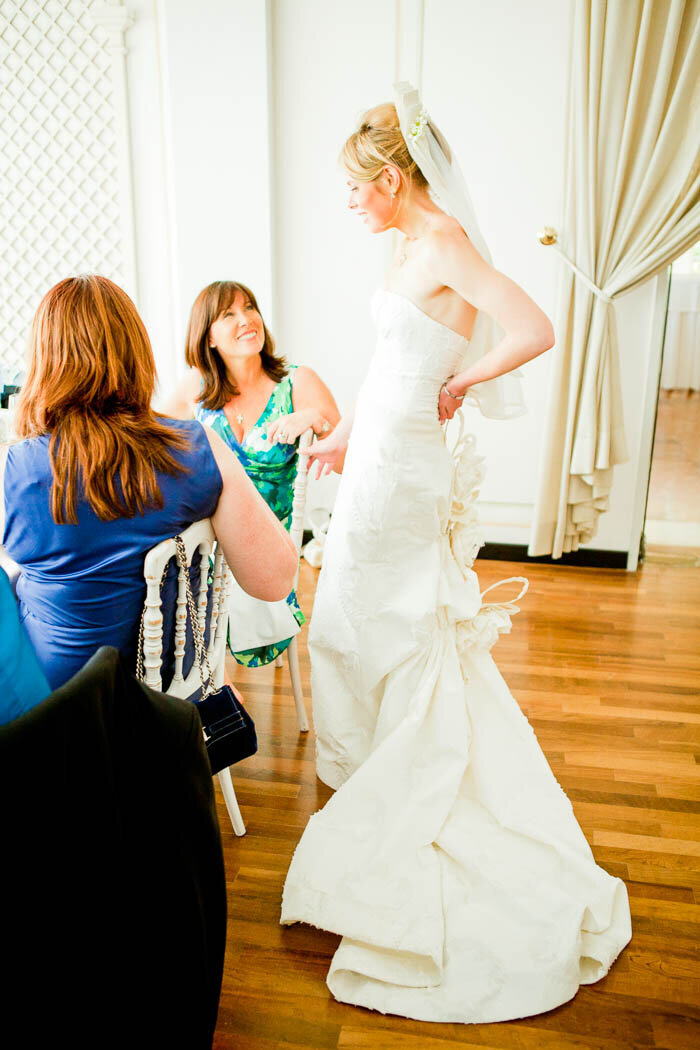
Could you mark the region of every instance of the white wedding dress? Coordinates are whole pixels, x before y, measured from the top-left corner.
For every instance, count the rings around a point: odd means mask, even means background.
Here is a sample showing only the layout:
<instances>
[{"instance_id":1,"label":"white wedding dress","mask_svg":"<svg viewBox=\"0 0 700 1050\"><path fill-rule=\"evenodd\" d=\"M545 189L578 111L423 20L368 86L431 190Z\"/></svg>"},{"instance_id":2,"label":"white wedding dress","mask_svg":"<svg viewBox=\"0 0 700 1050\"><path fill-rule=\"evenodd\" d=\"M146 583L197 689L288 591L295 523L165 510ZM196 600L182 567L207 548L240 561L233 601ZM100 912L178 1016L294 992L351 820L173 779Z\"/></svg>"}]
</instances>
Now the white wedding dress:
<instances>
[{"instance_id":1,"label":"white wedding dress","mask_svg":"<svg viewBox=\"0 0 700 1050\"><path fill-rule=\"evenodd\" d=\"M310 631L313 703L319 777L338 791L309 821L290 866L284 891L282 923L305 922L344 936L331 964L327 983L336 999L393 1014L441 1022L491 1022L537 1014L571 999L580 985L601 979L632 934L625 884L597 867L568 800L555 779L529 725L488 653L499 632L509 630L512 606L483 603L472 564L481 542L473 504L483 470L471 438L461 439L453 455L446 446L436 410L441 382L458 370L468 342L398 294L381 289L373 300L379 343L359 397L349 450L326 544Z\"/></svg>"}]
</instances>

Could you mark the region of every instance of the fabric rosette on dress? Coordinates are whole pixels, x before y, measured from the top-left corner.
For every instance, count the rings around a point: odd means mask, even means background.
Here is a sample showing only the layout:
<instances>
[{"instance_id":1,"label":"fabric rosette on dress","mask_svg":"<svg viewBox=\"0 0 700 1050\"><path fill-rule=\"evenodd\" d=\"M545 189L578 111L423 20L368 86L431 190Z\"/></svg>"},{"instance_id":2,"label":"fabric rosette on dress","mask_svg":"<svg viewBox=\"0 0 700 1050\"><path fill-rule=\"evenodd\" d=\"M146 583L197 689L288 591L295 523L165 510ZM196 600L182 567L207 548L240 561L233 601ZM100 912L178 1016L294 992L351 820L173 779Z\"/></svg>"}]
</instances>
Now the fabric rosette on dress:
<instances>
[{"instance_id":1,"label":"fabric rosette on dress","mask_svg":"<svg viewBox=\"0 0 700 1050\"><path fill-rule=\"evenodd\" d=\"M484 540L476 506L479 490L485 476L484 459L476 454L476 442L473 435L464 433L465 417L461 411L455 418L458 434L451 451L455 461L447 535L452 556L465 578L471 570ZM517 603L526 594L529 584L525 577L507 577L493 584L481 593L481 605L475 615L455 619L456 638L465 677L467 673L469 655L474 651L486 652L492 648L500 635L510 633L512 625L511 617L520 610ZM484 602L485 595L504 585L519 582L521 587L517 595L507 602Z\"/></svg>"}]
</instances>

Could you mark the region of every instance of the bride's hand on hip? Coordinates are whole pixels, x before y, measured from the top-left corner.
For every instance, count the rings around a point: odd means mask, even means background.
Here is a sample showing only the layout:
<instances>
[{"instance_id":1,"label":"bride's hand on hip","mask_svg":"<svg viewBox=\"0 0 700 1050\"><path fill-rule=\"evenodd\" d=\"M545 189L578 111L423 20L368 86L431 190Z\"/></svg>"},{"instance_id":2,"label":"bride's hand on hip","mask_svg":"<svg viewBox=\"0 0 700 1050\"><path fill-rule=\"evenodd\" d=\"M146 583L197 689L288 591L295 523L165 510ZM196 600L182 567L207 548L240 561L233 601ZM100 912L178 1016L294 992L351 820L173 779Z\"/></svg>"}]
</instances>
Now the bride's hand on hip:
<instances>
[{"instance_id":1,"label":"bride's hand on hip","mask_svg":"<svg viewBox=\"0 0 700 1050\"><path fill-rule=\"evenodd\" d=\"M440 391L438 402L438 418L441 425L445 423L453 417L463 403L463 399L454 397L447 393L445 389L444 383Z\"/></svg>"}]
</instances>

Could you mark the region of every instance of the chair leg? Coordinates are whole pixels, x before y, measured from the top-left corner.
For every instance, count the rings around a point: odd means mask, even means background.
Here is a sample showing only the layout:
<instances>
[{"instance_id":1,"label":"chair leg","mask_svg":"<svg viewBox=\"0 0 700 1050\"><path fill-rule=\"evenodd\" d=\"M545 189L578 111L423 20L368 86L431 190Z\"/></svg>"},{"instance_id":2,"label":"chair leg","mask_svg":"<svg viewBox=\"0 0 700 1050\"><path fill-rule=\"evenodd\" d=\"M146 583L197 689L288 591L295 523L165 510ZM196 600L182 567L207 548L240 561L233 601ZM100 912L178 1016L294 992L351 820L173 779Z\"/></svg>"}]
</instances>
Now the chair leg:
<instances>
[{"instance_id":1,"label":"chair leg","mask_svg":"<svg viewBox=\"0 0 700 1050\"><path fill-rule=\"evenodd\" d=\"M237 836L243 836L246 832L246 830L235 793L231 777L230 768L227 767L218 773L219 782L223 793L226 805L233 827L234 831Z\"/></svg>"},{"instance_id":2,"label":"chair leg","mask_svg":"<svg viewBox=\"0 0 700 1050\"><path fill-rule=\"evenodd\" d=\"M283 655L281 654L275 659L274 664L274 668L279 668L283 667Z\"/></svg>"},{"instance_id":3,"label":"chair leg","mask_svg":"<svg viewBox=\"0 0 700 1050\"><path fill-rule=\"evenodd\" d=\"M288 664L299 724L300 731L305 732L309 732L309 724L303 696L298 656L297 641L295 636L287 649Z\"/></svg>"}]
</instances>

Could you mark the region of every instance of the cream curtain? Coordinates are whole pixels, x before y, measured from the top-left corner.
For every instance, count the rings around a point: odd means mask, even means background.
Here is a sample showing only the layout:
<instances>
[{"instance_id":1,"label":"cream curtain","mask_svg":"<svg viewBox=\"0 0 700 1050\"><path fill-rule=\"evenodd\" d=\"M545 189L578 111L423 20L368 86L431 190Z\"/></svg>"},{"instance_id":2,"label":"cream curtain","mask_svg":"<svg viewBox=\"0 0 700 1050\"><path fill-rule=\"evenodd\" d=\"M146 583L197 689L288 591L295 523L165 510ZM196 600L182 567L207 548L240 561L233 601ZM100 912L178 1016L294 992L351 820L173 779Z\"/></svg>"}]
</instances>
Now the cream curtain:
<instances>
[{"instance_id":1,"label":"cream curtain","mask_svg":"<svg viewBox=\"0 0 700 1050\"><path fill-rule=\"evenodd\" d=\"M561 261L561 276L555 316L556 345L553 352L550 409L543 436L544 450L529 554L560 556L594 537L599 515L607 510L614 466L627 458L623 418L615 314L611 301L657 274L700 238L700 0L575 0L569 84L564 221L558 246L580 274Z\"/></svg>"}]
</instances>

